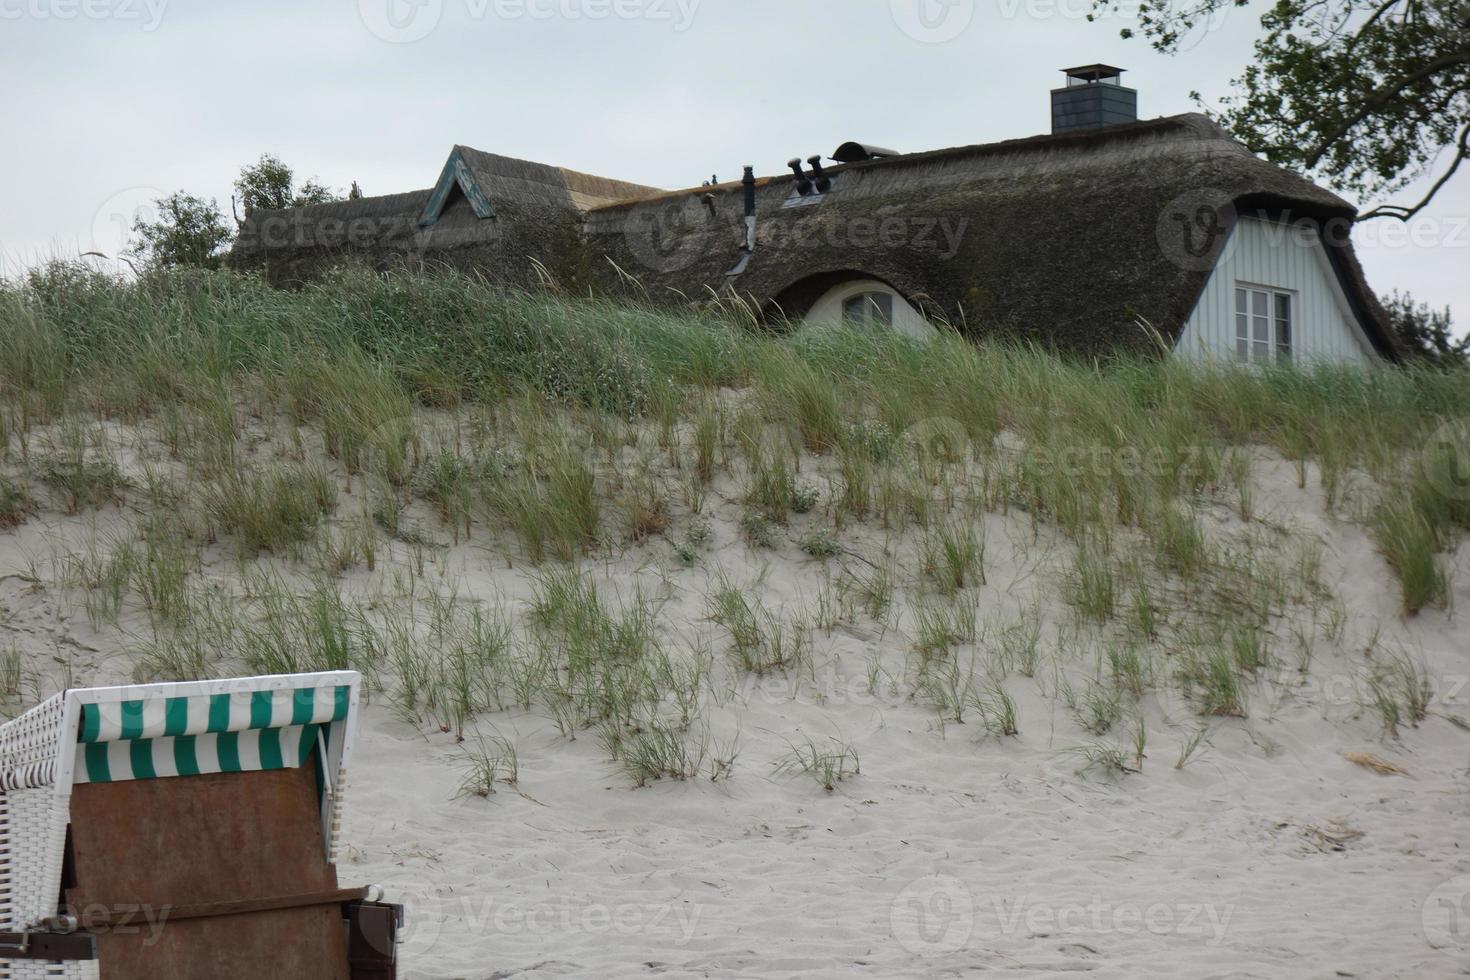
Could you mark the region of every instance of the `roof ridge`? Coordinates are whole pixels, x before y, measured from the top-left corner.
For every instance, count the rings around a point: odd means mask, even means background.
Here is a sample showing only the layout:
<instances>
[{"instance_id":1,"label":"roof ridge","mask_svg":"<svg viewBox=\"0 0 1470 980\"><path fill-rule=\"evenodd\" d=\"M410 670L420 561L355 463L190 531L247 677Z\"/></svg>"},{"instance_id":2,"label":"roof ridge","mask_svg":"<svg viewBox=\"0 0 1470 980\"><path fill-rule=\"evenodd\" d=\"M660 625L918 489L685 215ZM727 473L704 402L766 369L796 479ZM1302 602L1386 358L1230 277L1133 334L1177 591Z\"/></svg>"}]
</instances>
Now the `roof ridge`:
<instances>
[{"instance_id":1,"label":"roof ridge","mask_svg":"<svg viewBox=\"0 0 1470 980\"><path fill-rule=\"evenodd\" d=\"M1086 130L1041 134L992 142L940 148L826 167L829 176L856 169L866 170L898 167L928 162L1014 152L1041 152L1057 147L1084 146L1176 132L1219 141L1246 155L1254 156L1217 123L1204 114L1191 112ZM728 182L710 186L688 187L614 201L588 209L592 212L606 211L695 193L740 190L740 182ZM756 179L758 187L796 180L791 174L776 174Z\"/></svg>"},{"instance_id":2,"label":"roof ridge","mask_svg":"<svg viewBox=\"0 0 1470 980\"><path fill-rule=\"evenodd\" d=\"M596 181L603 181L614 184L660 192L664 189L624 179L595 174L541 161L528 159L480 149L466 144L455 144L453 151L463 154L467 151L478 156L491 158L516 164L523 164L541 167L556 171L561 174Z\"/></svg>"}]
</instances>

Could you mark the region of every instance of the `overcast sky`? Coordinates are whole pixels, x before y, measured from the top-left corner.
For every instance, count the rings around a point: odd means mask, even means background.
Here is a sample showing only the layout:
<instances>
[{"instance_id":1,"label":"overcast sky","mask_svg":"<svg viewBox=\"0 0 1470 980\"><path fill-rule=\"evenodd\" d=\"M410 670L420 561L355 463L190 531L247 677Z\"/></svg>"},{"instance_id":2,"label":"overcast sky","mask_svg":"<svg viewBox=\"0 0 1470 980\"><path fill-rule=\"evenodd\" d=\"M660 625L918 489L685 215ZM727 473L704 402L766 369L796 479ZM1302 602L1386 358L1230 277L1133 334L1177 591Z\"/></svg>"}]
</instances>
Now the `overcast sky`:
<instances>
[{"instance_id":1,"label":"overcast sky","mask_svg":"<svg viewBox=\"0 0 1470 980\"><path fill-rule=\"evenodd\" d=\"M672 189L739 175L742 163L773 174L792 156L828 153L849 138L912 151L1035 135L1049 129L1049 95L1062 67L1101 61L1126 67L1144 118L1192 110L1191 90L1217 99L1249 60L1261 5L1231 10L1175 57L1158 56L1144 41L1119 39L1126 15L1087 23L1088 0L0 0L0 129L8 147L0 157L0 261L7 274L41 257L93 249L116 254L136 208L179 188L228 204L239 167L266 151L342 190L355 180L371 195L430 187L453 143ZM1461 331L1470 326L1470 185L1468 172L1410 227L1380 222L1359 229L1360 251L1374 290L1405 289L1437 306L1451 305Z\"/></svg>"}]
</instances>

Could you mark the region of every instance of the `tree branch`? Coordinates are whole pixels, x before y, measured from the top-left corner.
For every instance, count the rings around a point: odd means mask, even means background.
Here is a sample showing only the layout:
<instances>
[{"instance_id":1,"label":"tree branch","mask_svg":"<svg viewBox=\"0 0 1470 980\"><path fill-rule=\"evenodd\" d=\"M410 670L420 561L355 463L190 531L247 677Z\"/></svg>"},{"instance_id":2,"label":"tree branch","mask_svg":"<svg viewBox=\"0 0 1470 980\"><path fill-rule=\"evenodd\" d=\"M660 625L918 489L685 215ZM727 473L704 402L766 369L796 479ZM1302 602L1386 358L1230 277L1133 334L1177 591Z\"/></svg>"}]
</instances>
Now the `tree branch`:
<instances>
[{"instance_id":1,"label":"tree branch","mask_svg":"<svg viewBox=\"0 0 1470 980\"><path fill-rule=\"evenodd\" d=\"M1470 48L1438 58L1416 71L1399 79L1396 83L1382 85L1378 91L1363 101L1358 108L1348 116L1347 120L1328 133L1318 144L1304 162L1307 168L1315 168L1331 147L1385 102L1412 84L1431 77L1446 68L1461 64L1470 64Z\"/></svg>"},{"instance_id":2,"label":"tree branch","mask_svg":"<svg viewBox=\"0 0 1470 980\"><path fill-rule=\"evenodd\" d=\"M1457 145L1456 155L1449 168L1431 187L1426 195L1413 208L1391 205L1381 205L1359 216L1357 220L1365 220L1381 217L1395 218L1406 222L1429 204L1434 197L1453 175L1470 153L1470 123L1461 129Z\"/></svg>"},{"instance_id":3,"label":"tree branch","mask_svg":"<svg viewBox=\"0 0 1470 980\"><path fill-rule=\"evenodd\" d=\"M1352 37L1345 44L1345 53L1350 54L1354 51L1358 43L1373 26L1378 21L1389 11L1400 4L1404 0L1387 0L1378 7L1374 11L1365 23L1355 31ZM1412 12L1413 4L1411 0L1410 7Z\"/></svg>"}]
</instances>

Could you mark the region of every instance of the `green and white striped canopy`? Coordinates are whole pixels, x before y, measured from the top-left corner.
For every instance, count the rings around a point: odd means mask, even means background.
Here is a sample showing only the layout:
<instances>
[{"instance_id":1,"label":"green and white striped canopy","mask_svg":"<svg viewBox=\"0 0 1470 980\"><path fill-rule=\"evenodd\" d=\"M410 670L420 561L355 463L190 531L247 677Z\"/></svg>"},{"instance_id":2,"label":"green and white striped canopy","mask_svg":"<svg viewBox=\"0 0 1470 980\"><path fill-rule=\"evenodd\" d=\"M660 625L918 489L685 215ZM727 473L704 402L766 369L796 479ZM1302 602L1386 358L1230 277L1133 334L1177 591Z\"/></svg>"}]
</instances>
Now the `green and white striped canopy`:
<instances>
[{"instance_id":1,"label":"green and white striped canopy","mask_svg":"<svg viewBox=\"0 0 1470 980\"><path fill-rule=\"evenodd\" d=\"M347 719L351 689L346 686L326 686L194 696L142 699L83 705L73 778L75 783L108 782L227 772L241 772L294 768L303 764L326 735L329 725Z\"/></svg>"}]
</instances>

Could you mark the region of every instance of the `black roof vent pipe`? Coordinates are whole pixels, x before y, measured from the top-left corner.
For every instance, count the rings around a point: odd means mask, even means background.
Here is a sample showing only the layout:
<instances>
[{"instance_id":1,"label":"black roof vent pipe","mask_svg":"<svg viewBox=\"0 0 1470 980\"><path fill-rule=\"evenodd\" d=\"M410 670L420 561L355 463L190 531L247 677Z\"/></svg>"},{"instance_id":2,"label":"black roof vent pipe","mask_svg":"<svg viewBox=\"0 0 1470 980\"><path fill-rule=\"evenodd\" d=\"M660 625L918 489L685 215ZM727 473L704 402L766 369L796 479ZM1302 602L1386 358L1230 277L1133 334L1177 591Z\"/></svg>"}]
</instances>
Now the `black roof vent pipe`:
<instances>
[{"instance_id":1,"label":"black roof vent pipe","mask_svg":"<svg viewBox=\"0 0 1470 980\"><path fill-rule=\"evenodd\" d=\"M810 196L813 192L813 183L804 173L802 169L802 160L799 158L793 158L788 164L797 178L797 189L801 197Z\"/></svg>"},{"instance_id":2,"label":"black roof vent pipe","mask_svg":"<svg viewBox=\"0 0 1470 980\"><path fill-rule=\"evenodd\" d=\"M733 277L742 274L748 266L756 246L756 180L753 166L745 166L742 180L745 217L745 240L740 252L740 256L735 266L726 273L727 277Z\"/></svg>"},{"instance_id":3,"label":"black roof vent pipe","mask_svg":"<svg viewBox=\"0 0 1470 980\"><path fill-rule=\"evenodd\" d=\"M755 251L756 239L756 180L753 166L745 166L742 180L745 217L747 232L746 249L751 252Z\"/></svg>"},{"instance_id":4,"label":"black roof vent pipe","mask_svg":"<svg viewBox=\"0 0 1470 980\"><path fill-rule=\"evenodd\" d=\"M816 193L824 195L829 192L832 185L832 181L823 168L821 155L814 155L808 159L815 182Z\"/></svg>"}]
</instances>

